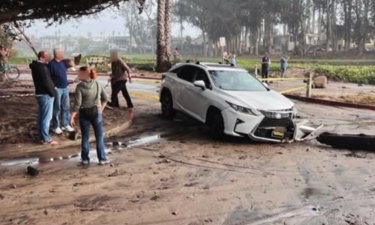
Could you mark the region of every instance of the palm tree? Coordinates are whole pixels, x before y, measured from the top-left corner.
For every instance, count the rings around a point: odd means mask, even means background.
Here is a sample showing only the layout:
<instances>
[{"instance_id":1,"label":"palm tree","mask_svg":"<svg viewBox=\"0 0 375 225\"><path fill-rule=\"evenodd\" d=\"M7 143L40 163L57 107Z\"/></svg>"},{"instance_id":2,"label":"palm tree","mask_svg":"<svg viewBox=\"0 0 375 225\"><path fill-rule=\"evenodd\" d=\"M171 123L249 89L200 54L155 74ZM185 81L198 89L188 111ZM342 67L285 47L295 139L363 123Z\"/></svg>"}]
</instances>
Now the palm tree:
<instances>
[{"instance_id":1,"label":"palm tree","mask_svg":"<svg viewBox=\"0 0 375 225\"><path fill-rule=\"evenodd\" d=\"M170 4L172 4L172 0L158 0L157 17L157 62L156 71L159 72L164 72L168 70L171 66L171 63L169 62L168 51L168 45L170 45L171 38L170 37L171 23L170 25L171 17L171 13L172 7L170 7ZM168 28L169 32L165 32ZM167 13L166 10L170 10ZM169 25L167 21L167 19L169 21ZM168 3L168 8L167 6Z\"/></svg>"}]
</instances>

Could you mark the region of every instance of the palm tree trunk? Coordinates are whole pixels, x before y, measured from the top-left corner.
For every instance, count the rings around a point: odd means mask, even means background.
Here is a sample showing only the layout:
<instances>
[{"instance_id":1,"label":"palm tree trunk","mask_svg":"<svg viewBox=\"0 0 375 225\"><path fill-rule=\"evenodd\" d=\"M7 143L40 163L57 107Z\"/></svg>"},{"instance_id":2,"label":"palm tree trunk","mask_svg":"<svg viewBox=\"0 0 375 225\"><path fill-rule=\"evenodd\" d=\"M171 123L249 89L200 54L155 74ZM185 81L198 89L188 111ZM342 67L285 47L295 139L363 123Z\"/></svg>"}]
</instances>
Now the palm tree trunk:
<instances>
[{"instance_id":1,"label":"palm tree trunk","mask_svg":"<svg viewBox=\"0 0 375 225\"><path fill-rule=\"evenodd\" d=\"M157 17L157 62L156 71L159 72L164 72L168 70L169 68L169 64L170 64L168 60L167 53L168 47L167 49L165 30L165 18L166 0L158 0Z\"/></svg>"},{"instance_id":2,"label":"palm tree trunk","mask_svg":"<svg viewBox=\"0 0 375 225\"><path fill-rule=\"evenodd\" d=\"M173 0L165 0L165 38L166 46L167 58L169 62L171 51L171 32L172 14Z\"/></svg>"}]
</instances>

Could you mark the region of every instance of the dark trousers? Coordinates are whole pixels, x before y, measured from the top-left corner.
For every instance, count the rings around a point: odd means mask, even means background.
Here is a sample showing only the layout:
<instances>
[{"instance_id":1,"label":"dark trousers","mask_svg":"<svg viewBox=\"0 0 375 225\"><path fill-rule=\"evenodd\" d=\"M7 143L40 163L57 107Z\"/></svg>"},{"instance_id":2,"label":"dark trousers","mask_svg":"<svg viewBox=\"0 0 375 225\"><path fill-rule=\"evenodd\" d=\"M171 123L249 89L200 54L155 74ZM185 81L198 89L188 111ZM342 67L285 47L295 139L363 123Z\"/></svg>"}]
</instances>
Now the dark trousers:
<instances>
[{"instance_id":1,"label":"dark trousers","mask_svg":"<svg viewBox=\"0 0 375 225\"><path fill-rule=\"evenodd\" d=\"M118 81L116 82L111 84L112 91L111 102L112 107L118 107L120 106L119 103L118 95L120 91L121 91L127 103L128 108L133 108L133 105L129 94L127 90L126 85L127 81Z\"/></svg>"},{"instance_id":2,"label":"dark trousers","mask_svg":"<svg viewBox=\"0 0 375 225\"><path fill-rule=\"evenodd\" d=\"M262 72L261 70L262 74L262 78L265 79L269 77L269 68L262 68Z\"/></svg>"}]
</instances>

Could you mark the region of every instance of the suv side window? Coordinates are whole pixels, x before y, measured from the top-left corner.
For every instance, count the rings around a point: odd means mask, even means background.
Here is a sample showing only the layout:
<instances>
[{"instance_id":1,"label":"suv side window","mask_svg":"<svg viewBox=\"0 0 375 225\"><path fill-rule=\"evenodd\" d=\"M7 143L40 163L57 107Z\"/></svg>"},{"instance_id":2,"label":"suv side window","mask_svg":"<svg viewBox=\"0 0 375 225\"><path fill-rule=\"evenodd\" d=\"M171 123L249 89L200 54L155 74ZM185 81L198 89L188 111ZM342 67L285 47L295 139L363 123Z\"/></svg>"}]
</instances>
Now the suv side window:
<instances>
[{"instance_id":1,"label":"suv side window","mask_svg":"<svg viewBox=\"0 0 375 225\"><path fill-rule=\"evenodd\" d=\"M177 75L178 77L179 78L192 83L194 78L194 76L196 72L196 68L191 66L186 66L184 67L179 71Z\"/></svg>"},{"instance_id":2,"label":"suv side window","mask_svg":"<svg viewBox=\"0 0 375 225\"><path fill-rule=\"evenodd\" d=\"M206 72L205 71L201 69L197 69L197 72L194 82L196 81L203 80L205 83L205 85L207 89L211 89L211 84Z\"/></svg>"},{"instance_id":3,"label":"suv side window","mask_svg":"<svg viewBox=\"0 0 375 225\"><path fill-rule=\"evenodd\" d=\"M179 71L184 67L179 67L170 71L171 72L176 74L180 72Z\"/></svg>"}]
</instances>

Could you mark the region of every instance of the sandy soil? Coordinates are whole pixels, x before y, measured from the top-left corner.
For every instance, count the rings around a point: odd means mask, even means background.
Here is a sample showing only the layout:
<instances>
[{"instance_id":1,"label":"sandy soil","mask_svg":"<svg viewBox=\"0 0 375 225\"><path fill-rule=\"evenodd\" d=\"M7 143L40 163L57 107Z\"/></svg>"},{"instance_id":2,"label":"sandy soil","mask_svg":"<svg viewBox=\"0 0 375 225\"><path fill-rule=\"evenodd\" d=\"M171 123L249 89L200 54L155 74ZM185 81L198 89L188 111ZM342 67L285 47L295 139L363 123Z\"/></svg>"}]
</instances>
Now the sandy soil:
<instances>
[{"instance_id":1,"label":"sandy soil","mask_svg":"<svg viewBox=\"0 0 375 225\"><path fill-rule=\"evenodd\" d=\"M0 96L13 96L9 98L0 98L0 120L0 144L9 144L37 142L36 120L37 116L37 104L34 96L26 96L34 93L34 88L31 81L20 81L11 85L0 85ZM124 118L123 121L126 121L128 115L125 110L106 110L104 113L104 127L106 131L118 125L118 121ZM54 140L61 141L67 140L67 134L62 136L54 135L51 131L51 136ZM70 97L72 105L74 96L72 92ZM72 91L74 90L74 86L72 86ZM19 96L21 95L27 95L25 96Z\"/></svg>"},{"instance_id":2,"label":"sandy soil","mask_svg":"<svg viewBox=\"0 0 375 225\"><path fill-rule=\"evenodd\" d=\"M208 137L204 127L184 117L179 117L175 122L161 120L158 101L135 99L136 107L136 120L134 126L120 137L108 141L109 158L114 162L108 166L100 167L95 164L95 154L92 155L93 163L90 167L83 167L79 165L78 149L70 149L40 154L35 154L18 160L0 159L0 224L8 225L19 224L66 224L91 224L174 225L202 225L293 224L310 225L335 224L339 225L350 224L366 225L375 223L374 200L375 200L374 153L332 149L314 142L274 145L253 143L243 139L228 138L220 142L214 142ZM374 133L373 123L374 113L369 111L347 110L338 108L318 107L297 102L302 118L308 118L313 123L327 122L325 130L347 132L354 128ZM24 172L29 164L41 171L37 177L31 177ZM52 157L55 161L46 164Z\"/></svg>"}]
</instances>

